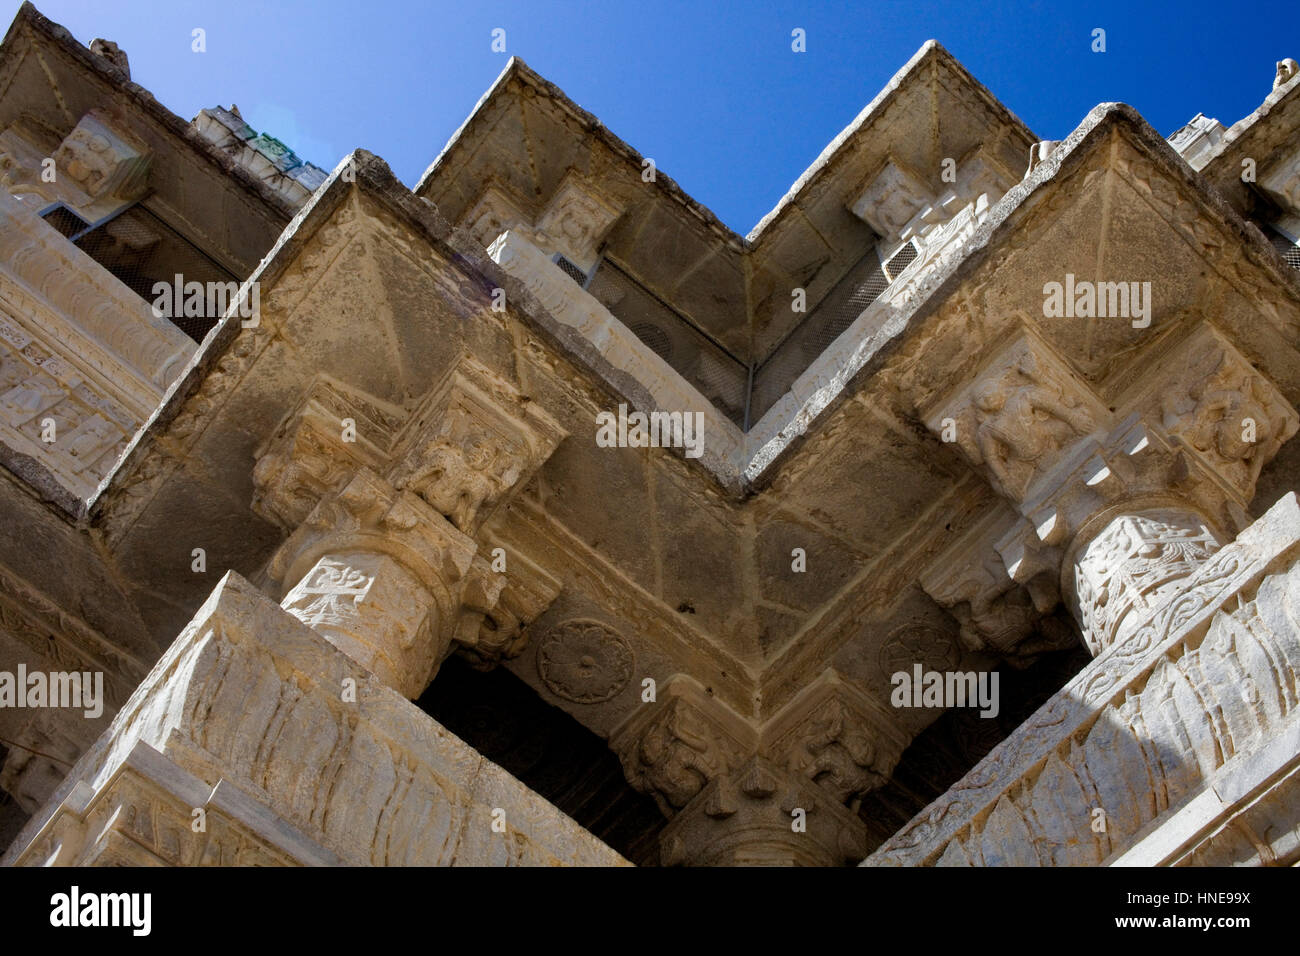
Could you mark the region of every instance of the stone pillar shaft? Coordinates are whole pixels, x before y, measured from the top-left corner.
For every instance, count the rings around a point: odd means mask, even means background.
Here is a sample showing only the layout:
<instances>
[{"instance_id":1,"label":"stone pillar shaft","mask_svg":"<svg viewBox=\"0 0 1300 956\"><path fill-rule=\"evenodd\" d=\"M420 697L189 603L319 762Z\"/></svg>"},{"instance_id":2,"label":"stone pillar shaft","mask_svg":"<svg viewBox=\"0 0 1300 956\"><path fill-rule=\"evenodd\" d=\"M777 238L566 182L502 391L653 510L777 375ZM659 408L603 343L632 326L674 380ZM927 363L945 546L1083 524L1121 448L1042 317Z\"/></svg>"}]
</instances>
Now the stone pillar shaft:
<instances>
[{"instance_id":1,"label":"stone pillar shaft","mask_svg":"<svg viewBox=\"0 0 1300 956\"><path fill-rule=\"evenodd\" d=\"M286 595L280 606L320 633L335 646L408 698L417 698L450 648L451 634L440 625L439 614L432 595L413 574L388 555L362 551L348 551L322 556Z\"/></svg>"}]
</instances>

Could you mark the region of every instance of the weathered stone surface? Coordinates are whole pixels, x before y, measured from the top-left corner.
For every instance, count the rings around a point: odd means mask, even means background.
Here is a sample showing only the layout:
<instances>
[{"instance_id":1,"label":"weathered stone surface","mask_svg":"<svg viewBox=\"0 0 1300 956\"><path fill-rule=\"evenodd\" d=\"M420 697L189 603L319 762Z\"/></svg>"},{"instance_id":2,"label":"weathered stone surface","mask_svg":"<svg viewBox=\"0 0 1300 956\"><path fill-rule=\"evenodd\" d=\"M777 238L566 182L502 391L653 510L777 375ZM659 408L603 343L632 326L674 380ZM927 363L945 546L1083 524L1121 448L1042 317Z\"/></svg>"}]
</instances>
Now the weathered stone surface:
<instances>
[{"instance_id":1,"label":"weathered stone surface","mask_svg":"<svg viewBox=\"0 0 1300 956\"><path fill-rule=\"evenodd\" d=\"M1121 851L1164 863L1241 857L1240 826L1284 826L1289 756L1257 746L1292 713L1261 658L1286 659L1289 530L1293 499L1300 386L1300 283L1288 264L1300 226L1294 186L1300 86L1285 61L1260 111L1228 130L1201 116L1167 143L1129 107L1102 103L1063 141L1043 143L934 42L927 43L744 239L519 60L512 61L412 194L377 157L358 149L327 176L223 107L182 122L130 83L124 54L105 42L89 50L25 6L0 56L0 491L0 663L105 669L109 720L160 654L178 670L152 678L45 811L57 777L104 729L54 712L0 727L12 742L0 779L20 808L68 835L61 859L178 863L605 860L585 842L544 844L552 810L422 721L411 705L454 653L481 671L501 667L561 712L662 811L664 862L841 864L866 854L870 801L898 795L930 729L959 724L977 745L956 748L972 762L1005 733L956 702L895 695L898 678L933 671L953 687L1083 647L1095 659L1047 709L1067 724L1029 722L916 824L882 852L895 862L1103 862ZM121 257L196 249L238 289L200 347L153 310ZM196 665L242 667L248 733L171 710ZM201 605L219 624L233 601L306 657L291 658L226 624L174 640ZM302 675L318 665L380 696L347 705ZM1022 715L1061 684L1059 677L990 707ZM327 812L317 782L344 773L355 800ZM211 814L208 842L184 835L185 806ZM506 840L490 827L497 800L523 821ZM1096 801L1112 821L1103 842L1078 814ZM1281 838L1251 842L1258 860L1292 853ZM142 713L186 728L179 737L136 726ZM1258 190L1235 181L1245 157L1258 160ZM81 235L90 215L110 218L96 246ZM340 814L366 821L366 839L343 834ZM647 423L609 441L607 420ZM231 585L211 588L231 568L258 588ZM153 225L134 239L124 229L137 213Z\"/></svg>"},{"instance_id":2,"label":"weathered stone surface","mask_svg":"<svg viewBox=\"0 0 1300 956\"><path fill-rule=\"evenodd\" d=\"M1277 761L1280 754L1264 755L1273 739L1290 740L1297 723L1296 675L1300 672L1300 621L1295 614L1300 585L1300 504L1293 493L1204 563L1156 606L1137 613L1138 626L1124 639L1113 644L946 794L867 859L864 865L1076 865L1124 858L1166 862L1173 857L1151 858L1151 845L1161 844L1160 829L1171 820L1174 832L1186 827L1179 815L1202 794L1211 793L1261 759Z\"/></svg>"},{"instance_id":3,"label":"weathered stone surface","mask_svg":"<svg viewBox=\"0 0 1300 956\"><path fill-rule=\"evenodd\" d=\"M501 771L233 573L221 584L44 809L11 848L4 862L19 865L182 863L409 865L618 865L622 859L507 774ZM206 832L194 832L199 810L213 809Z\"/></svg>"}]
</instances>

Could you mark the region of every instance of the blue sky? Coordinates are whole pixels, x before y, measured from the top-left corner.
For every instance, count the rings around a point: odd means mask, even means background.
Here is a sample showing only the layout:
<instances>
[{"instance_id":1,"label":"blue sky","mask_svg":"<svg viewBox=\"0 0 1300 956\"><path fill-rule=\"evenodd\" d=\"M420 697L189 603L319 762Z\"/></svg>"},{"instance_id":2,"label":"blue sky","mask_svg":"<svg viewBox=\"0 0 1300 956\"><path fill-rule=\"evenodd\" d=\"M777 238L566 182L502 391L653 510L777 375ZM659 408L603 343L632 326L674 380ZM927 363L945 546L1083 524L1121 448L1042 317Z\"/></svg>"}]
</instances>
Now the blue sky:
<instances>
[{"instance_id":1,"label":"blue sky","mask_svg":"<svg viewBox=\"0 0 1300 956\"><path fill-rule=\"evenodd\" d=\"M37 7L84 43L99 35L116 41L130 56L133 78L186 120L204 106L237 104L251 126L276 136L326 169L357 145L381 155L408 186L414 184L513 53L553 82L743 235L772 207L804 169L928 38L936 38L1042 138L1062 139L1098 101L1119 100L1133 105L1165 136L1200 111L1230 125L1256 108L1270 90L1275 61L1300 56L1300 3L1079 3L778 3L636 2L616 0L594 3L379 0L157 0L42 0ZM195 27L206 30L206 53L193 53L190 38ZM492 29L506 30L506 54L491 51ZM806 30L807 52L791 51L791 30ZM1106 53L1091 52L1093 29L1106 30ZM2 0L10 20L20 4Z\"/></svg>"}]
</instances>

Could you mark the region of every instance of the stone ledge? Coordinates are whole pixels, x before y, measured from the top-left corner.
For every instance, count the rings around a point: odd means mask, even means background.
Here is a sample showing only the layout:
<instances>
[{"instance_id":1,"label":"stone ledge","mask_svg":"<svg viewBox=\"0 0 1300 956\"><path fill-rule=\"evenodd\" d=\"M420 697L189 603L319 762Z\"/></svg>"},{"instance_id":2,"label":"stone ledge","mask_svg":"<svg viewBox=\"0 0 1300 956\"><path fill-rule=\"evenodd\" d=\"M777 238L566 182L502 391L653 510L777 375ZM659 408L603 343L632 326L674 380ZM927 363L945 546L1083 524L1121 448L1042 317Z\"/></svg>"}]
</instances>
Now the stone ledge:
<instances>
[{"instance_id":1,"label":"stone ledge","mask_svg":"<svg viewBox=\"0 0 1300 956\"><path fill-rule=\"evenodd\" d=\"M210 805L237 822L248 839L256 837L269 855L308 862L339 861L353 865L621 865L627 862L537 795L450 733L231 571L143 682L99 741L85 754L46 806L31 819L0 864L29 863L38 841L55 842L81 825L76 807L88 807L114 787L127 765L141 780L129 802L135 807L161 793L181 794L195 807ZM170 852L177 859L201 859L187 829L177 829L182 844ZM143 745L165 759L150 763ZM322 846L322 856L303 849L307 844ZM270 846L289 845L292 855Z\"/></svg>"}]
</instances>

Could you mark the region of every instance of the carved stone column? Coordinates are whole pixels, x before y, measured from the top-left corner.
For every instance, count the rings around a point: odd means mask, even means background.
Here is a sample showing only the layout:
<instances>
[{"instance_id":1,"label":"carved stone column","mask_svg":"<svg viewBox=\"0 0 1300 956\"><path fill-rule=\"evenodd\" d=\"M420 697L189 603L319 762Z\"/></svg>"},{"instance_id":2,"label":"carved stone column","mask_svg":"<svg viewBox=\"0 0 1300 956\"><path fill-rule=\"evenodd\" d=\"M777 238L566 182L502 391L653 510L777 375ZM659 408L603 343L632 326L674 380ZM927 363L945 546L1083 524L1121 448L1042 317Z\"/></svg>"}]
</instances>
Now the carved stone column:
<instances>
[{"instance_id":1,"label":"carved stone column","mask_svg":"<svg viewBox=\"0 0 1300 956\"><path fill-rule=\"evenodd\" d=\"M490 667L522 651L521 630L556 598L560 584L519 554L509 571L495 569L473 537L495 509L541 465L565 434L547 413L481 365L467 357L411 411L390 405L326 377L319 378L258 453L253 508L292 533L268 566L267 575L285 589L284 607L410 699L419 696L453 648L462 646L475 667Z\"/></svg>"},{"instance_id":2,"label":"carved stone column","mask_svg":"<svg viewBox=\"0 0 1300 956\"><path fill-rule=\"evenodd\" d=\"M1074 538L1062 570L1062 594L1081 628L1084 641L1094 656L1131 635L1148 616L1170 603L1197 569L1223 544L1204 516L1183 507L1159 507L1136 512L1127 507L1101 514Z\"/></svg>"},{"instance_id":3,"label":"carved stone column","mask_svg":"<svg viewBox=\"0 0 1300 956\"><path fill-rule=\"evenodd\" d=\"M974 526L922 576L923 587L960 619L967 642L1014 656L1018 644L1063 597L1081 627L1085 642L1094 655L1131 634L1157 608L1170 604L1189 577L1248 521L1247 510L1260 469L1295 431L1300 418L1277 390L1211 326L1205 323L1153 364L1110 408L1047 345L1028 332L1009 345L973 379L936 404L925 419L935 433L955 441L1008 503ZM966 569L957 579L946 569Z\"/></svg>"},{"instance_id":4,"label":"carved stone column","mask_svg":"<svg viewBox=\"0 0 1300 956\"><path fill-rule=\"evenodd\" d=\"M399 492L365 468L343 490L321 502L273 558L271 574L289 585L281 606L408 698L415 699L424 690L451 649L466 575L475 557L476 544L412 494Z\"/></svg>"}]
</instances>

